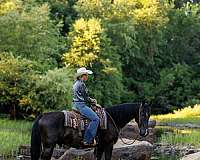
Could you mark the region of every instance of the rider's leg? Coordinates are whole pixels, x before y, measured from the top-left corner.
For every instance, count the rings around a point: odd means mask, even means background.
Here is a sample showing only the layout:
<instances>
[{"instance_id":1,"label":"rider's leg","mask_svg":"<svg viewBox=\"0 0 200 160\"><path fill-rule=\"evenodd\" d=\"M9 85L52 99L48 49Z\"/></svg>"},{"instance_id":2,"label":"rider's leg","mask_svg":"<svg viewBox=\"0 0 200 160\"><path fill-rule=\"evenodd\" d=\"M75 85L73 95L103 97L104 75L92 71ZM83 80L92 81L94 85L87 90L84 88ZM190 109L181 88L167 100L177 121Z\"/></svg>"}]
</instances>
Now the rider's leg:
<instances>
[{"instance_id":1,"label":"rider's leg","mask_svg":"<svg viewBox=\"0 0 200 160\"><path fill-rule=\"evenodd\" d=\"M84 138L84 142L88 144L90 144L95 137L96 135L97 130L99 123L99 118L95 112L90 108L88 106L84 106L80 108L80 110L81 114L85 116L86 117L91 120L85 132Z\"/></svg>"}]
</instances>

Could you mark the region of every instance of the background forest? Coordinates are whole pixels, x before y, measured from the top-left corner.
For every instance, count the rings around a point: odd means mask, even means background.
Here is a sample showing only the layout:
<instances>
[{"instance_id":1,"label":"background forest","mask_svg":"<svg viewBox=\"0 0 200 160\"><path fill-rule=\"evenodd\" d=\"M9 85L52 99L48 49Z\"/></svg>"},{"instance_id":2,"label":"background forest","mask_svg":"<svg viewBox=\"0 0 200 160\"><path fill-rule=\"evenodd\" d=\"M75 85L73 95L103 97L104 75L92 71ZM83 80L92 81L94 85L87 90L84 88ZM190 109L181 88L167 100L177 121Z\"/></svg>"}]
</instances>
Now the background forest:
<instances>
[{"instance_id":1,"label":"background forest","mask_svg":"<svg viewBox=\"0 0 200 160\"><path fill-rule=\"evenodd\" d=\"M71 107L71 89L74 79L74 73L78 67L84 66L92 70L94 74L89 80L88 85L91 96L96 98L99 103L103 106L108 107L114 104L129 102L135 102L146 100L153 104L152 113L165 113L170 112L175 109L194 104L200 103L200 6L197 1L188 2L183 0L172 1L162 0L57 0L0 0L0 113L10 113L11 118L26 117L33 117L39 112L51 110L60 110Z\"/></svg>"}]
</instances>

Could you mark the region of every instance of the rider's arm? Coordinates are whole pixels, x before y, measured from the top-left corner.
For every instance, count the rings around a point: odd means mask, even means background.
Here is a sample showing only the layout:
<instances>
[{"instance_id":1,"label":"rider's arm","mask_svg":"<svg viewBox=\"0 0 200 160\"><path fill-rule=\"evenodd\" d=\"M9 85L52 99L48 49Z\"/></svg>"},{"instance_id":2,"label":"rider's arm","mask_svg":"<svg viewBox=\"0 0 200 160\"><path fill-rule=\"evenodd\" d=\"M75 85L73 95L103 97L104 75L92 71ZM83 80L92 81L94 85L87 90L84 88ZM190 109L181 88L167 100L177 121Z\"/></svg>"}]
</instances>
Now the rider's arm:
<instances>
[{"instance_id":1,"label":"rider's arm","mask_svg":"<svg viewBox=\"0 0 200 160\"><path fill-rule=\"evenodd\" d=\"M84 98L86 102L92 103L94 101L92 100L94 99L90 98L87 87L86 86L84 82L82 85L82 95Z\"/></svg>"}]
</instances>

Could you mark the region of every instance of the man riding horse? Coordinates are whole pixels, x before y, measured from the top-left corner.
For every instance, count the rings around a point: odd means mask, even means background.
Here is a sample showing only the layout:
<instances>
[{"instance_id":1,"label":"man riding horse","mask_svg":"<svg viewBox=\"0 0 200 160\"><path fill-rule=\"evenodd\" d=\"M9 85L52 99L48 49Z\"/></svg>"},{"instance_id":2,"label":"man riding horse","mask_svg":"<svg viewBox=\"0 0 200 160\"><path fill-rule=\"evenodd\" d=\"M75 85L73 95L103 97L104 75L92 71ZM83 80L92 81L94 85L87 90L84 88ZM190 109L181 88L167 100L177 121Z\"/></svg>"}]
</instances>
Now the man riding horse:
<instances>
[{"instance_id":1,"label":"man riding horse","mask_svg":"<svg viewBox=\"0 0 200 160\"><path fill-rule=\"evenodd\" d=\"M78 111L84 116L90 120L90 122L85 132L83 141L83 145L86 147L91 147L96 145L95 137L99 123L99 118L95 112L89 107L88 107L87 103L95 103L96 101L96 100L89 97L88 90L85 84L85 83L88 79L88 74L92 74L94 73L90 70L88 70L84 67L78 69L76 75L75 74L76 79L73 85L73 109Z\"/></svg>"}]
</instances>

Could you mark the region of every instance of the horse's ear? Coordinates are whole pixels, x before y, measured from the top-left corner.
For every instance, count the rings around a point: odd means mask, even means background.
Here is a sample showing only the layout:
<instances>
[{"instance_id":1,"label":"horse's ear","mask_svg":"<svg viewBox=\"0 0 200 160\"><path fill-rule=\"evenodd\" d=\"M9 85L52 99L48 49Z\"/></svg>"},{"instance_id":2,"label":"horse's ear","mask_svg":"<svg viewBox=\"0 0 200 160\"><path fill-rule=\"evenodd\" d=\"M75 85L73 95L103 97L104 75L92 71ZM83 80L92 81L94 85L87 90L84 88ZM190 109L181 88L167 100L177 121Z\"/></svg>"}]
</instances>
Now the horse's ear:
<instances>
[{"instance_id":1,"label":"horse's ear","mask_svg":"<svg viewBox=\"0 0 200 160\"><path fill-rule=\"evenodd\" d=\"M142 102L142 106L149 105L149 101L146 99L145 98Z\"/></svg>"}]
</instances>

